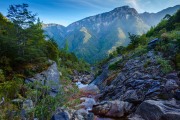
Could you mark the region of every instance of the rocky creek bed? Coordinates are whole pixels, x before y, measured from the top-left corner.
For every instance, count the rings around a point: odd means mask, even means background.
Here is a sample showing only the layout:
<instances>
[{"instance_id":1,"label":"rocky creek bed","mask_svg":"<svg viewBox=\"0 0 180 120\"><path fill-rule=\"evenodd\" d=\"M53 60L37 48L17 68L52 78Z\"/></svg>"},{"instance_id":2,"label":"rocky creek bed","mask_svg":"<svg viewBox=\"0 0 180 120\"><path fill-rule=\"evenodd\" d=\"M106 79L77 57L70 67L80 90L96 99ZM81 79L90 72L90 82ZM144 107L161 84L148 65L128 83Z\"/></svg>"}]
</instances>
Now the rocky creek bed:
<instances>
[{"instance_id":1,"label":"rocky creek bed","mask_svg":"<svg viewBox=\"0 0 180 120\"><path fill-rule=\"evenodd\" d=\"M109 66L123 58L118 57L109 61L106 65L103 66L103 70L101 74L87 86L80 88L80 92L86 96L81 98L83 102L79 105L81 109L79 110L91 111L86 113L88 115L92 117L86 118L87 119L79 118L76 120L126 120L124 119L133 120L180 120L180 85L179 72L175 71L168 72L166 73L162 71L162 66L158 63L158 59L163 57L161 53L155 54L152 50L142 56L133 58L134 59L122 60L125 62L121 62L117 65L122 69L116 72L109 70Z\"/></svg>"},{"instance_id":2,"label":"rocky creek bed","mask_svg":"<svg viewBox=\"0 0 180 120\"><path fill-rule=\"evenodd\" d=\"M180 81L179 76L180 74L176 71L171 71L167 73L163 73L161 66L158 62L158 58L162 57L161 53L156 54L152 50L142 56L131 59L123 60L123 62L119 62L118 66L122 69L115 71L109 70L109 66L122 59L122 57L120 57L110 60L107 64L102 67L103 69L102 73L93 80L92 76L88 74L79 74L75 75L72 81L76 83L79 88L80 93L80 97L81 103L76 106L76 110L65 110L61 109L54 115L52 120L180 120Z\"/></svg>"}]
</instances>

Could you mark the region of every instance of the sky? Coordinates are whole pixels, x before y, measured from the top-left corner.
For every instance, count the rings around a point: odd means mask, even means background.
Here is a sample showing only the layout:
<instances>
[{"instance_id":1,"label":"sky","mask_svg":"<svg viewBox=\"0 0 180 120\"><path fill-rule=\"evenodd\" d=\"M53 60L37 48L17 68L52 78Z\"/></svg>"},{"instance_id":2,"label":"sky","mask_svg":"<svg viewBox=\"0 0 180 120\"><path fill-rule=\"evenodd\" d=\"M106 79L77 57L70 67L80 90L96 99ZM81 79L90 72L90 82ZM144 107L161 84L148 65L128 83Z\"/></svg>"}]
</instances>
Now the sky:
<instances>
[{"instance_id":1,"label":"sky","mask_svg":"<svg viewBox=\"0 0 180 120\"><path fill-rule=\"evenodd\" d=\"M29 10L33 12L33 13L37 13L39 18L44 22L42 23L55 23L60 24L66 26L76 21L83 19L83 18L110 11L117 7L127 5L136 9L139 13L146 12L157 12L168 7L171 7L176 5L180 5L180 0L0 0L0 12L4 14L2 15L7 15L7 10L9 6L9 5L16 4L20 4L25 3L29 4Z\"/></svg>"}]
</instances>

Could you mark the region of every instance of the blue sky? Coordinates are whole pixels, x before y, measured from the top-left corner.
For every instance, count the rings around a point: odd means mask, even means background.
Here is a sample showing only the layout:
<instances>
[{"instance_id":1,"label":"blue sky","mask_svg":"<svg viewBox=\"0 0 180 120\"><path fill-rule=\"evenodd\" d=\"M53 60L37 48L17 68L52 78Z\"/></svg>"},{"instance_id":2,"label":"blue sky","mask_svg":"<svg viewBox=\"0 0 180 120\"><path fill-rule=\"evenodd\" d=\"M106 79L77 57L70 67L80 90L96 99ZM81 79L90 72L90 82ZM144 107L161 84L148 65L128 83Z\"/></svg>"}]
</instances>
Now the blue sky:
<instances>
[{"instance_id":1,"label":"blue sky","mask_svg":"<svg viewBox=\"0 0 180 120\"><path fill-rule=\"evenodd\" d=\"M119 7L125 5L129 5L129 6L134 8L139 12L141 13L146 11L149 12L157 12L168 7L171 7L180 4L180 0L0 0L0 12L6 15L8 6L12 4L18 4L25 3L29 4L30 8L29 8L33 13L37 13L41 20L45 23L57 23L66 26L70 24L71 23L84 18L90 16L109 11L117 7Z\"/></svg>"}]
</instances>

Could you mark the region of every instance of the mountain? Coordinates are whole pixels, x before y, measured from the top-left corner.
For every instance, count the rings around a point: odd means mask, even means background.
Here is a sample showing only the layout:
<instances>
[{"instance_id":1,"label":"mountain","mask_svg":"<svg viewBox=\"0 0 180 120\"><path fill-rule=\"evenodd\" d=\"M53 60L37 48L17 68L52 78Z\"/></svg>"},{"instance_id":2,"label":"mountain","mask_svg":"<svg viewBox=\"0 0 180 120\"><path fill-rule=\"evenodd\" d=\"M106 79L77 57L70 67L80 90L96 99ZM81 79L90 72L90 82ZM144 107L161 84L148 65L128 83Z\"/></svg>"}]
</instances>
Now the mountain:
<instances>
[{"instance_id":1,"label":"mountain","mask_svg":"<svg viewBox=\"0 0 180 120\"><path fill-rule=\"evenodd\" d=\"M54 38L54 39L57 43L58 45L62 44L62 39L64 39L66 32L65 27L61 25L57 24L53 24L55 23L51 24L43 24L43 26L42 26L44 30L46 35L48 35L48 37L53 38Z\"/></svg>"},{"instance_id":2,"label":"mountain","mask_svg":"<svg viewBox=\"0 0 180 120\"><path fill-rule=\"evenodd\" d=\"M145 12L141 14L140 15L143 20L146 24L150 26L154 26L158 24L163 17L167 14L173 15L179 8L180 10L180 5L175 5L177 6L167 8L159 12L155 13L151 13Z\"/></svg>"},{"instance_id":3,"label":"mountain","mask_svg":"<svg viewBox=\"0 0 180 120\"><path fill-rule=\"evenodd\" d=\"M59 47L63 47L67 40L68 42L70 51L73 52L79 57L84 59L90 63L94 63L104 58L118 46L122 45L123 46L127 46L129 42L128 33L128 32L140 35L148 31L150 27L155 25L167 14L172 14L176 12L180 7L179 5L174 7L168 8L157 13L144 13L140 14L133 8L128 7L130 6L124 6L116 8L112 11L88 17L73 23L66 27L66 28L61 26L61 27L57 25L48 25L48 27L44 27L44 29L49 36L54 38L58 43ZM60 29L57 28L62 28Z\"/></svg>"}]
</instances>

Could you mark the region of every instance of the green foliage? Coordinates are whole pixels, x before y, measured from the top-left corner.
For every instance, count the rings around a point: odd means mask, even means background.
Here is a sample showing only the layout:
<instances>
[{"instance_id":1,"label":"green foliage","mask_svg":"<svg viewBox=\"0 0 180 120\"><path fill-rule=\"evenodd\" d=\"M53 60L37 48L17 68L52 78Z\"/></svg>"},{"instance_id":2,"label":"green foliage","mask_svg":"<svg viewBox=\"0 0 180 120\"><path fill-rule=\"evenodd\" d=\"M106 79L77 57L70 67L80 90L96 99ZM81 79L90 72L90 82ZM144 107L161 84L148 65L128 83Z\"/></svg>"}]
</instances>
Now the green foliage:
<instances>
[{"instance_id":1,"label":"green foliage","mask_svg":"<svg viewBox=\"0 0 180 120\"><path fill-rule=\"evenodd\" d=\"M36 20L35 19L36 14L31 14L33 13L26 8L28 8L28 4L20 4L18 5L10 5L8 10L8 14L7 16L13 23L19 27L20 27L24 28L29 27L30 24L34 24L32 23Z\"/></svg>"},{"instance_id":2,"label":"green foliage","mask_svg":"<svg viewBox=\"0 0 180 120\"><path fill-rule=\"evenodd\" d=\"M151 64L150 60L147 60L145 64L144 63L144 68L146 68Z\"/></svg>"},{"instance_id":3,"label":"green foliage","mask_svg":"<svg viewBox=\"0 0 180 120\"><path fill-rule=\"evenodd\" d=\"M162 71L164 74L171 72L173 69L171 66L169 61L159 57L157 59L157 63L161 65Z\"/></svg>"},{"instance_id":4,"label":"green foliage","mask_svg":"<svg viewBox=\"0 0 180 120\"><path fill-rule=\"evenodd\" d=\"M64 94L64 90L59 90L61 91L57 97L52 97L48 95L49 88L46 86L38 82L32 84L24 85L23 79L32 76L37 73L41 72L49 67L50 64L49 59L57 62L58 66L64 76L60 76L64 81L62 86L70 84L70 75L73 74L73 69L81 72L89 71L91 66L82 60L77 58L74 53L68 53L68 45L67 43L64 49L60 50L54 40L50 38L45 40L44 32L42 29L42 24L39 18L37 19L35 14L28 10L28 4L24 4L20 5L11 5L8 11L8 19L0 13L0 75L0 98L4 97L6 101L5 103L14 108L6 106L5 107L10 109L5 109L0 107L0 113L1 111L0 119L6 119L6 114L7 110L18 111L20 110L19 106L13 106L10 101L17 98L22 100L27 99L33 100L35 108L28 112L29 115L28 118L31 119L31 117L36 117L43 120L46 119L50 119L50 118L57 107L61 106L66 103L74 94L78 92L77 88L72 88L68 94Z\"/></svg>"},{"instance_id":5,"label":"green foliage","mask_svg":"<svg viewBox=\"0 0 180 120\"><path fill-rule=\"evenodd\" d=\"M134 46L132 47L134 48L138 46L139 40L139 36L137 35L128 33L129 37L129 38L131 41L130 40L130 45Z\"/></svg>"},{"instance_id":6,"label":"green foliage","mask_svg":"<svg viewBox=\"0 0 180 120\"><path fill-rule=\"evenodd\" d=\"M147 47L145 46L139 45L138 47L134 49L133 54L133 56L136 56L134 57L139 56L147 52Z\"/></svg>"},{"instance_id":7,"label":"green foliage","mask_svg":"<svg viewBox=\"0 0 180 120\"><path fill-rule=\"evenodd\" d=\"M119 54L123 54L125 51L125 47L124 46L120 46L116 48L117 53Z\"/></svg>"},{"instance_id":8,"label":"green foliage","mask_svg":"<svg viewBox=\"0 0 180 120\"><path fill-rule=\"evenodd\" d=\"M4 82L5 81L5 77L2 69L0 69L0 82Z\"/></svg>"},{"instance_id":9,"label":"green foliage","mask_svg":"<svg viewBox=\"0 0 180 120\"><path fill-rule=\"evenodd\" d=\"M177 69L180 70L180 56L179 52L176 56L175 61Z\"/></svg>"},{"instance_id":10,"label":"green foliage","mask_svg":"<svg viewBox=\"0 0 180 120\"><path fill-rule=\"evenodd\" d=\"M110 65L108 68L110 70L114 70L118 69L118 63L120 62L115 62L115 63Z\"/></svg>"},{"instance_id":11,"label":"green foliage","mask_svg":"<svg viewBox=\"0 0 180 120\"><path fill-rule=\"evenodd\" d=\"M30 111L30 112L34 114L34 117L36 117L40 119L50 119L52 115L52 114L56 109L56 108L64 103L63 98L63 94L62 96L60 92L56 97L49 96L48 94L47 94L50 89L50 88L44 85L37 81L38 82L36 82L26 85L27 92L26 93L27 98L33 100L33 101L35 108Z\"/></svg>"},{"instance_id":12,"label":"green foliage","mask_svg":"<svg viewBox=\"0 0 180 120\"><path fill-rule=\"evenodd\" d=\"M64 47L64 51L67 52L69 51L69 47L68 40L66 40L65 43Z\"/></svg>"},{"instance_id":13,"label":"green foliage","mask_svg":"<svg viewBox=\"0 0 180 120\"><path fill-rule=\"evenodd\" d=\"M118 61L114 63L109 65L108 69L111 70L116 70L121 68L119 64L124 60L122 59L118 60Z\"/></svg>"},{"instance_id":14,"label":"green foliage","mask_svg":"<svg viewBox=\"0 0 180 120\"><path fill-rule=\"evenodd\" d=\"M8 100L16 98L19 92L21 84L22 84L22 79L15 77L10 81L8 81L1 83L0 84L0 98L4 97L4 98Z\"/></svg>"},{"instance_id":15,"label":"green foliage","mask_svg":"<svg viewBox=\"0 0 180 120\"><path fill-rule=\"evenodd\" d=\"M165 28L166 28L167 24L168 21L163 19L164 20L160 20L162 21L156 26L154 30L157 31L159 31Z\"/></svg>"},{"instance_id":16,"label":"green foliage","mask_svg":"<svg viewBox=\"0 0 180 120\"><path fill-rule=\"evenodd\" d=\"M150 29L146 34L147 37L149 37L153 35L154 33L154 27L151 27Z\"/></svg>"}]
</instances>

